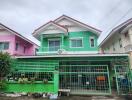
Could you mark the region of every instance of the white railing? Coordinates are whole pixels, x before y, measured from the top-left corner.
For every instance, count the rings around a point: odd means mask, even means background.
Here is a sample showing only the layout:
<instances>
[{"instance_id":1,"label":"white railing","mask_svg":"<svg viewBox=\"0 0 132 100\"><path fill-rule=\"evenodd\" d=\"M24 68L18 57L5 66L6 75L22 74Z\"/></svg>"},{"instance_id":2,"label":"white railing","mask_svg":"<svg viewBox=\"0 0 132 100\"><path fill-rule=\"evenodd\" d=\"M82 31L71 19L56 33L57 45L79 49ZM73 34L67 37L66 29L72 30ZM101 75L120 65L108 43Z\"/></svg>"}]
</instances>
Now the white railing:
<instances>
[{"instance_id":1,"label":"white railing","mask_svg":"<svg viewBox=\"0 0 132 100\"><path fill-rule=\"evenodd\" d=\"M53 52L57 52L59 50L63 50L61 49L65 50L67 49L63 46L54 46L52 47L41 47L39 50L39 52L50 52L48 53Z\"/></svg>"},{"instance_id":2,"label":"white railing","mask_svg":"<svg viewBox=\"0 0 132 100\"><path fill-rule=\"evenodd\" d=\"M125 52L129 52L132 51L132 44L128 44L128 45L123 48L125 48Z\"/></svg>"}]
</instances>

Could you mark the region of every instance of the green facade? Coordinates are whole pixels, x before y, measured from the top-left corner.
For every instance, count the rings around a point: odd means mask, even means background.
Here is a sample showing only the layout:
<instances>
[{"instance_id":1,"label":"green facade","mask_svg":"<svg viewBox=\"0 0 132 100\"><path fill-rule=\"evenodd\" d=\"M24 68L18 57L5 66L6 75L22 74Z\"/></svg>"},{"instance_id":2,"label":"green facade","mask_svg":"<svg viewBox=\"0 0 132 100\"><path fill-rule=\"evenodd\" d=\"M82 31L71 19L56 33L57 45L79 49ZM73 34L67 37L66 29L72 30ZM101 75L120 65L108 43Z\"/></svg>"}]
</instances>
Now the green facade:
<instances>
[{"instance_id":1,"label":"green facade","mask_svg":"<svg viewBox=\"0 0 132 100\"><path fill-rule=\"evenodd\" d=\"M52 33L52 35L48 35L48 37L45 36L43 32L42 34L44 35L41 35L41 46L39 50L39 52L51 52L49 51L48 50L48 40L51 39L59 39L61 43L60 42L61 46L60 47L66 51L74 51L72 52L77 51L83 51L81 52L86 51L98 51L97 40L98 36L95 34L89 31L82 31L78 32L69 32L67 36L64 36L64 33L60 34L56 36L55 37ZM71 47L71 39L75 39L76 38L82 38L82 47L77 47L79 48L73 47ZM95 43L93 44L95 45L94 47L90 47L90 37L94 38L95 42L94 40Z\"/></svg>"},{"instance_id":2,"label":"green facade","mask_svg":"<svg viewBox=\"0 0 132 100\"><path fill-rule=\"evenodd\" d=\"M13 62L12 67L10 74L7 77L7 87L5 88L5 92L29 92L33 93L35 92L44 93L48 92L53 93L58 93L58 80L59 76L58 67L58 62L54 61L50 61L38 60L30 60L24 61L20 59L21 60L17 59Z\"/></svg>"},{"instance_id":3,"label":"green facade","mask_svg":"<svg viewBox=\"0 0 132 100\"><path fill-rule=\"evenodd\" d=\"M117 93L120 95L129 93L130 89L130 80L131 82L130 76L129 63L128 56L123 56L117 57L113 56L101 57L98 56L94 57L48 57L38 58L40 57L34 58L20 58L15 61L12 68L12 73L8 76L8 84L5 90L5 92L39 92L43 93L47 92L54 93L58 93L59 89L66 90L66 89L70 89L70 94L92 95L110 95L113 93L112 89L117 89ZM29 78L27 82L21 83L16 79L14 78L12 82L9 78L14 77L21 77L24 73L25 77ZM128 83L127 85L121 82L119 78L120 77L120 73L124 73L125 77L127 74L127 78ZM43 79L42 79L38 81L38 77L40 77L40 73L46 73L41 77L49 79L48 80L48 82L44 83ZM35 81L32 83L30 79L30 77L35 77ZM98 77L105 77L105 80L97 80ZM50 78L46 75L50 73L52 75ZM30 74L34 72L33 76ZM19 72L20 73L22 74L20 76ZM115 80L113 78L114 76ZM85 83L88 82L87 84Z\"/></svg>"}]
</instances>

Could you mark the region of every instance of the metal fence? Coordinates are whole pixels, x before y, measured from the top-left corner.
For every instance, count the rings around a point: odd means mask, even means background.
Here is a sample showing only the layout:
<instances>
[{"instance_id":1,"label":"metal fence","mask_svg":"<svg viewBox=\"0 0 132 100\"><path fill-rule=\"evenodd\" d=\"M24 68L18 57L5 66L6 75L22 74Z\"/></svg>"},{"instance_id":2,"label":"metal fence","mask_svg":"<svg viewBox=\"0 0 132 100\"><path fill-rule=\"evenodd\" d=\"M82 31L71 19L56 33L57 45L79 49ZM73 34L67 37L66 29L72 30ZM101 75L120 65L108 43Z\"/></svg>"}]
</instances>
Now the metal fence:
<instances>
[{"instance_id":1,"label":"metal fence","mask_svg":"<svg viewBox=\"0 0 132 100\"><path fill-rule=\"evenodd\" d=\"M14 62L12 67L11 69L11 73L7 76L7 80L8 84L6 92L47 92L58 93L58 81L59 76L58 69L58 64L57 62L55 63L51 61L50 62L50 63L46 61L17 61L15 62Z\"/></svg>"},{"instance_id":2,"label":"metal fence","mask_svg":"<svg viewBox=\"0 0 132 100\"><path fill-rule=\"evenodd\" d=\"M73 94L86 94L103 95L107 95L111 94L111 89L109 77L109 73L108 66L106 65L60 65L59 68L60 75L59 78L60 76L59 87L61 89L70 89L72 95Z\"/></svg>"},{"instance_id":3,"label":"metal fence","mask_svg":"<svg viewBox=\"0 0 132 100\"><path fill-rule=\"evenodd\" d=\"M128 66L126 65L116 65L114 66L115 70L116 82L117 91L119 95L124 95L129 94L129 93L131 90L130 91L131 87L131 81L130 70Z\"/></svg>"}]
</instances>

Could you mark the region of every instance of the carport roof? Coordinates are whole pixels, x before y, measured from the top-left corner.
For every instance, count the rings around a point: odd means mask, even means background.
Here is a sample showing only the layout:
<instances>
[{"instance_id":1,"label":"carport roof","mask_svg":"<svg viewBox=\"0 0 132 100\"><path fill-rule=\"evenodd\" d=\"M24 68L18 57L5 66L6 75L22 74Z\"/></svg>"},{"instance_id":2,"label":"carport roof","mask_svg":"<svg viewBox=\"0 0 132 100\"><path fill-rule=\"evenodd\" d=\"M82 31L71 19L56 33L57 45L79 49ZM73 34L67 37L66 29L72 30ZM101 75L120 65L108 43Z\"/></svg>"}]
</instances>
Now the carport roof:
<instances>
[{"instance_id":1,"label":"carport roof","mask_svg":"<svg viewBox=\"0 0 132 100\"><path fill-rule=\"evenodd\" d=\"M51 58L49 57L53 58L66 57L110 57L123 56L129 56L129 54L119 53L121 54L75 54L77 55L73 54L63 54L49 55L45 55L31 56L15 56L15 58Z\"/></svg>"}]
</instances>

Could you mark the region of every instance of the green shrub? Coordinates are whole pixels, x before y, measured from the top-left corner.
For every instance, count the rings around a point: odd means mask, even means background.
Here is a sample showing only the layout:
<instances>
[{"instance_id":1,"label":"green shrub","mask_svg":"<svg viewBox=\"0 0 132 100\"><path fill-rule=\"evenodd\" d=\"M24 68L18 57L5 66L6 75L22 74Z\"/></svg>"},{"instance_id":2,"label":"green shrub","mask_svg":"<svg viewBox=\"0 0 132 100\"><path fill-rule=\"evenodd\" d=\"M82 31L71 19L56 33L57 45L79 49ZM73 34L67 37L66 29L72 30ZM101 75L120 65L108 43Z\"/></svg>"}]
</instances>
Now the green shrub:
<instances>
[{"instance_id":1,"label":"green shrub","mask_svg":"<svg viewBox=\"0 0 132 100\"><path fill-rule=\"evenodd\" d=\"M9 74L12 60L11 56L7 53L0 52L0 89L3 89L6 85L5 77Z\"/></svg>"}]
</instances>

